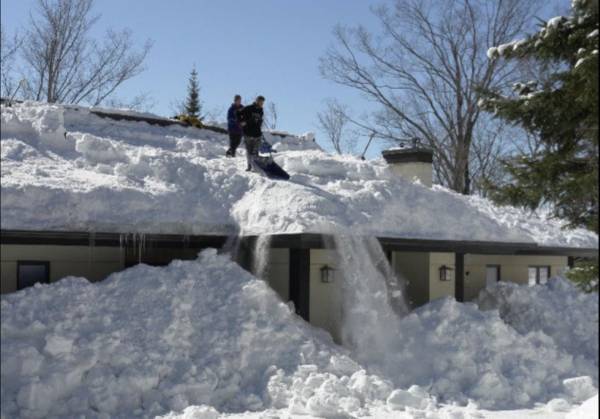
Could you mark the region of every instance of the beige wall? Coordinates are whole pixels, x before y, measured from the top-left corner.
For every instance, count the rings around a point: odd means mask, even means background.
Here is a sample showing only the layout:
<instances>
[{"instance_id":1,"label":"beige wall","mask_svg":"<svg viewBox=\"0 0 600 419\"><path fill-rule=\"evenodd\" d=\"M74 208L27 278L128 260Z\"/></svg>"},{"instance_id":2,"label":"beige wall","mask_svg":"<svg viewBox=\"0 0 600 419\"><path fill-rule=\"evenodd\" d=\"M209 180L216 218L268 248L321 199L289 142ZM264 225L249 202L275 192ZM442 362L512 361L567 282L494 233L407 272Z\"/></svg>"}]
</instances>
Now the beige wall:
<instances>
[{"instance_id":1,"label":"beige wall","mask_svg":"<svg viewBox=\"0 0 600 419\"><path fill-rule=\"evenodd\" d=\"M454 260L454 253L405 252L398 252L394 251L392 254L392 266L397 276L402 279L408 281L407 290L407 295L409 302L412 307L417 307L435 299L446 296L455 297ZM450 273L451 280L447 281L440 281L439 276L439 269L443 264L452 269Z\"/></svg>"},{"instance_id":2,"label":"beige wall","mask_svg":"<svg viewBox=\"0 0 600 419\"><path fill-rule=\"evenodd\" d=\"M1 273L1 293L16 292L17 284L17 261L50 261L50 282L56 281L66 276L82 276L94 281L103 279L110 274L124 268L124 262L118 247L38 245L0 245Z\"/></svg>"},{"instance_id":3,"label":"beige wall","mask_svg":"<svg viewBox=\"0 0 600 419\"><path fill-rule=\"evenodd\" d=\"M425 185L431 187L432 185L432 163L416 162L408 162L406 163L394 163L390 165L392 171L396 174L403 177L410 179L417 178Z\"/></svg>"},{"instance_id":4,"label":"beige wall","mask_svg":"<svg viewBox=\"0 0 600 419\"><path fill-rule=\"evenodd\" d=\"M501 280L514 282L524 284L528 284L528 266L551 266L550 276L554 276L562 273L568 265L568 257L564 256L544 256L498 255L475 255L469 254L465 256L465 299L470 300L476 298L479 293L485 286L485 273L487 265L501 265Z\"/></svg>"},{"instance_id":5,"label":"beige wall","mask_svg":"<svg viewBox=\"0 0 600 419\"><path fill-rule=\"evenodd\" d=\"M320 270L325 264L337 270L336 256L334 251L322 249L311 249L310 254L310 323L328 331L337 342L340 338L340 333L342 310L342 306L340 296L340 291L341 279L337 271L334 282L330 283L322 283L320 277Z\"/></svg>"},{"instance_id":6,"label":"beige wall","mask_svg":"<svg viewBox=\"0 0 600 419\"><path fill-rule=\"evenodd\" d=\"M455 297L455 253L430 253L429 266L429 301L439 298L449 296L453 298ZM450 268L449 275L450 280L446 281L440 281L440 276L439 269L443 264Z\"/></svg>"}]
</instances>

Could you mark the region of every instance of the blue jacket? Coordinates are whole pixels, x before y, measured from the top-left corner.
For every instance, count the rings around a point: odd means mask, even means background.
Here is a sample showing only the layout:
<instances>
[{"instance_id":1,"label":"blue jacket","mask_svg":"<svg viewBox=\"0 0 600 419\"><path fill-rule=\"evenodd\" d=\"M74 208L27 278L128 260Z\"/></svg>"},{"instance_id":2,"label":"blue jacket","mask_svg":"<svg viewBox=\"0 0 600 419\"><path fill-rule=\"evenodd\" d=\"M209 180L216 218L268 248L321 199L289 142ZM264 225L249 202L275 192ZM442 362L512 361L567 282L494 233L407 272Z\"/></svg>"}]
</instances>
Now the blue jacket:
<instances>
[{"instance_id":1,"label":"blue jacket","mask_svg":"<svg viewBox=\"0 0 600 419\"><path fill-rule=\"evenodd\" d=\"M230 134L235 134L242 135L242 129L239 118L239 113L242 108L241 104L238 108L235 104L232 104L229 109L227 114L228 130Z\"/></svg>"}]
</instances>

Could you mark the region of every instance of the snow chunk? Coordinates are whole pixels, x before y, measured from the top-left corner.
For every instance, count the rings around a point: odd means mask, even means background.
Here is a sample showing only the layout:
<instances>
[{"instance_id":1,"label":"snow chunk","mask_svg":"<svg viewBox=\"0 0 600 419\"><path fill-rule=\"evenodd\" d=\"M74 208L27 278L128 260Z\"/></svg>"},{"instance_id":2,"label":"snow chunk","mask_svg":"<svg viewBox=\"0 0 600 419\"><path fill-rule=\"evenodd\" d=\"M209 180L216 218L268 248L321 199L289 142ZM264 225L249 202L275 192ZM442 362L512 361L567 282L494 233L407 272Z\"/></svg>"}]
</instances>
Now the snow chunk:
<instances>
[{"instance_id":1,"label":"snow chunk","mask_svg":"<svg viewBox=\"0 0 600 419\"><path fill-rule=\"evenodd\" d=\"M547 21L546 26L547 27L554 29L566 21L566 18L563 16L557 16L552 18Z\"/></svg>"},{"instance_id":2,"label":"snow chunk","mask_svg":"<svg viewBox=\"0 0 600 419\"><path fill-rule=\"evenodd\" d=\"M583 377L578 377L567 379L563 381L563 385L565 388L567 394L573 402L580 403L592 397L598 393L598 389L594 386L592 378L588 376L581 376Z\"/></svg>"},{"instance_id":3,"label":"snow chunk","mask_svg":"<svg viewBox=\"0 0 600 419\"><path fill-rule=\"evenodd\" d=\"M490 47L487 51L487 56L489 59L493 59L497 57L498 55L498 48L496 47Z\"/></svg>"}]
</instances>

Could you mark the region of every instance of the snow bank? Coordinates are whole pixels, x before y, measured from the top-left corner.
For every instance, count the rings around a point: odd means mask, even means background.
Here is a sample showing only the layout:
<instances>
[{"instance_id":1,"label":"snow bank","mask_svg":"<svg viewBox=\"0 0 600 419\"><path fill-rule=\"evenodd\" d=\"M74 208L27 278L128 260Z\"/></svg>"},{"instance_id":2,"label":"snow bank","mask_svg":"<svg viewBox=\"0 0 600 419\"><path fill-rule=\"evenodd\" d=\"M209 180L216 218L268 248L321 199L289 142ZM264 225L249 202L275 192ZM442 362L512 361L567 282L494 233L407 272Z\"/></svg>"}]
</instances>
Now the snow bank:
<instances>
[{"instance_id":1,"label":"snow bank","mask_svg":"<svg viewBox=\"0 0 600 419\"><path fill-rule=\"evenodd\" d=\"M385 358L377 352L353 354L335 345L326 333L314 328L294 315L269 287L214 250L206 250L194 261L175 261L165 268L137 265L94 285L82 278L67 278L49 285L40 285L1 297L1 412L4 417L79 416L144 417L185 411L183 417L213 418L218 412L281 411L288 415L310 415L316 417L378 416L380 412L404 412L434 418L438 410L453 417L440 403L463 404L459 411L472 409L470 399L483 408L501 409L523 407L551 401L546 409L559 412L597 392L588 366L557 347L553 339L542 331L518 332L503 321L497 311L480 312L475 304L461 304L449 299L436 300L390 325Z\"/></svg>"},{"instance_id":2,"label":"snow bank","mask_svg":"<svg viewBox=\"0 0 600 419\"><path fill-rule=\"evenodd\" d=\"M599 407L598 393L593 397L592 397L583 403L578 407L566 415L565 419L598 419L599 415Z\"/></svg>"},{"instance_id":3,"label":"snow bank","mask_svg":"<svg viewBox=\"0 0 600 419\"><path fill-rule=\"evenodd\" d=\"M144 417L182 410L188 406L205 404L222 411L231 412L291 406L290 411L328 417L361 413L376 401L383 406L393 389L388 381L368 374L325 334L296 317L264 282L256 279L226 258L208 249L196 261L174 262L163 268L141 265L113 275L103 282L93 284L81 278L67 278L50 285L40 285L2 297L1 306L1 392L3 417L87 416ZM403 399L393 401L399 406Z\"/></svg>"},{"instance_id":4,"label":"snow bank","mask_svg":"<svg viewBox=\"0 0 600 419\"><path fill-rule=\"evenodd\" d=\"M536 242L542 245L582 247L598 247L598 236L584 230L562 230L562 222L511 208L498 208L483 199L462 196L438 187L431 189L394 175L382 159L365 162L349 156L335 156L324 153L314 141L314 135L293 136L267 133L267 139L274 143L276 161L292 175L290 182L272 181L259 175L246 173L244 158L226 159L227 136L211 131L177 125L162 127L140 122L100 118L87 108L30 103L2 107L1 124L2 178L1 229L37 229L188 234L227 234L240 231L248 234L321 233L342 228L369 235L430 239Z\"/></svg>"},{"instance_id":5,"label":"snow bank","mask_svg":"<svg viewBox=\"0 0 600 419\"><path fill-rule=\"evenodd\" d=\"M558 348L574 356L574 362L584 369L597 380L598 376L599 348L598 335L599 302L597 293L583 293L571 282L562 278L552 278L546 284L530 287L502 281L481 291L477 301L481 309L486 310L492 309L499 310L500 315L504 321L520 333L525 334L536 331L540 331L552 338Z\"/></svg>"},{"instance_id":6,"label":"snow bank","mask_svg":"<svg viewBox=\"0 0 600 419\"><path fill-rule=\"evenodd\" d=\"M556 397L572 400L563 381L575 376L596 374L588 363L577 363L573 356L556 347L553 339L540 331L531 331L525 334L518 332L502 320L497 311L482 312L472 303L461 304L448 297L430 303L412 312L400 321L398 328L390 333L397 341L388 347L386 363L381 363L380 358L360 359L362 364L371 366L372 370L390 378L396 386L403 388L416 384L426 389L441 402L455 401L464 404L473 399L483 408L516 408L546 402ZM597 331L592 334L598 338Z\"/></svg>"}]
</instances>

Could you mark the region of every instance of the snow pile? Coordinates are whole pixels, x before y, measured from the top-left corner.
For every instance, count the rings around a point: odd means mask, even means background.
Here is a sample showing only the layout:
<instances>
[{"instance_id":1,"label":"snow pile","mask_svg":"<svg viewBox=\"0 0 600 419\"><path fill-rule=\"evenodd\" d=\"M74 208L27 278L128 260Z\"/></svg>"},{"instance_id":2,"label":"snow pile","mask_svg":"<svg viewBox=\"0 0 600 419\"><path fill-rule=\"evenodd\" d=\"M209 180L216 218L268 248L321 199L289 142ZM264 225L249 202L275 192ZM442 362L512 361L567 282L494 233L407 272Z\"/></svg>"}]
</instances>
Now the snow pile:
<instances>
[{"instance_id":1,"label":"snow pile","mask_svg":"<svg viewBox=\"0 0 600 419\"><path fill-rule=\"evenodd\" d=\"M473 303L460 304L449 297L432 302L412 312L400 321L398 328L390 333L397 341L388 348L386 363L382 363L377 356L370 360L361 359L362 363L370 366L373 371L391 379L396 386L403 388L416 384L424 388L441 402L455 401L466 404L470 398L485 408L517 408L545 402L555 397L559 397L574 401L562 381L572 377L596 374L589 364L581 365L571 355L560 350L555 344L553 339L542 332L532 331L523 335L504 322L496 311L481 312Z\"/></svg>"},{"instance_id":2,"label":"snow pile","mask_svg":"<svg viewBox=\"0 0 600 419\"><path fill-rule=\"evenodd\" d=\"M265 283L256 279L228 259L210 250L200 253L198 260L187 262L177 261L163 268L140 265L112 276L100 283L92 284L81 278L67 278L50 285L40 285L2 297L1 353L2 417L97 416L123 417L148 416L183 410L186 406L206 404L219 410L232 412L291 406L292 411L328 417L366 412L375 401L383 406L393 390L389 382L368 374L325 334L296 317ZM399 409L403 398L396 395L392 401ZM433 404L423 392L422 405Z\"/></svg>"},{"instance_id":3,"label":"snow pile","mask_svg":"<svg viewBox=\"0 0 600 419\"><path fill-rule=\"evenodd\" d=\"M587 367L556 347L553 339L542 332L519 333L502 321L497 311L480 312L475 304L462 304L443 298L412 312L388 330L386 355L360 353L358 359L333 343L325 332L315 329L293 314L269 287L214 250L206 250L194 261L175 261L165 268L137 265L94 285L81 278L67 278L49 285L39 285L1 297L1 413L5 417L79 416L144 417L182 411L192 404L203 407L188 408L189 417L211 417L220 412L283 410L287 414L329 417L366 416L381 412L401 411L434 417L440 402L467 405L470 399L483 408L517 408L552 401L548 408L559 411L598 392Z\"/></svg>"},{"instance_id":4,"label":"snow pile","mask_svg":"<svg viewBox=\"0 0 600 419\"><path fill-rule=\"evenodd\" d=\"M599 415L599 407L598 393L594 396L583 403L578 407L566 415L565 419L598 419Z\"/></svg>"},{"instance_id":5,"label":"snow pile","mask_svg":"<svg viewBox=\"0 0 600 419\"><path fill-rule=\"evenodd\" d=\"M228 144L227 136L213 131L175 125L163 127L141 122L102 118L86 108L30 103L2 107L1 124L2 178L1 229L36 229L185 234L227 234L241 232L249 234L322 233L341 228L376 236L432 239L525 242L551 246L598 247L598 235L582 230L561 230L561 222L510 208L497 208L484 199L478 200L452 193L442 188L431 189L393 174L383 159L366 161L349 156L332 156L320 150L311 133L298 137L274 132L265 135L277 151L274 159L292 175L290 182L273 181L254 173L246 174L244 158L228 159L223 156Z\"/></svg>"},{"instance_id":6,"label":"snow pile","mask_svg":"<svg viewBox=\"0 0 600 419\"><path fill-rule=\"evenodd\" d=\"M535 331L540 331L552 338L557 347L574 357L574 362L584 369L597 380L599 356L598 329L599 308L598 293L583 293L572 283L565 279L558 277L549 280L546 284L530 287L502 281L481 291L477 301L480 308L484 310L494 309L498 310L502 319L520 333L525 334Z\"/></svg>"}]
</instances>

